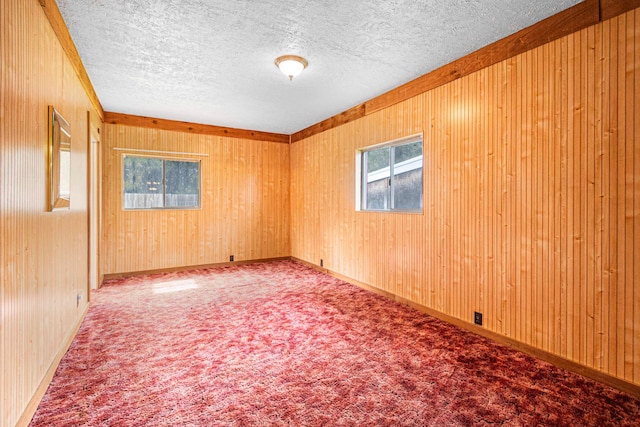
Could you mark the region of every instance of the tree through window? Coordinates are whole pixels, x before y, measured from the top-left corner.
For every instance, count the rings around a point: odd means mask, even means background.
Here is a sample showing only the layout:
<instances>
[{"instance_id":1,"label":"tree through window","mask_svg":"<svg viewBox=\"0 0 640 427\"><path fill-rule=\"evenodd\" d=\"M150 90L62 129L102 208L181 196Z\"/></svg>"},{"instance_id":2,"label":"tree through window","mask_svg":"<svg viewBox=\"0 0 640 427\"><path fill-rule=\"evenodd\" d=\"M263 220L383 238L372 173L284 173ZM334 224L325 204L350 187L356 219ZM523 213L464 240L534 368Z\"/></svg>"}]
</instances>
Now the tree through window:
<instances>
[{"instance_id":1,"label":"tree through window","mask_svg":"<svg viewBox=\"0 0 640 427\"><path fill-rule=\"evenodd\" d=\"M124 156L124 172L123 177L124 209L152 209L175 208L196 208L200 206L200 162L188 160L172 160L152 157Z\"/></svg>"},{"instance_id":2,"label":"tree through window","mask_svg":"<svg viewBox=\"0 0 640 427\"><path fill-rule=\"evenodd\" d=\"M361 210L418 212L422 210L423 194L423 154L421 137L414 137L397 142L362 150L360 156L362 174L360 181Z\"/></svg>"}]
</instances>

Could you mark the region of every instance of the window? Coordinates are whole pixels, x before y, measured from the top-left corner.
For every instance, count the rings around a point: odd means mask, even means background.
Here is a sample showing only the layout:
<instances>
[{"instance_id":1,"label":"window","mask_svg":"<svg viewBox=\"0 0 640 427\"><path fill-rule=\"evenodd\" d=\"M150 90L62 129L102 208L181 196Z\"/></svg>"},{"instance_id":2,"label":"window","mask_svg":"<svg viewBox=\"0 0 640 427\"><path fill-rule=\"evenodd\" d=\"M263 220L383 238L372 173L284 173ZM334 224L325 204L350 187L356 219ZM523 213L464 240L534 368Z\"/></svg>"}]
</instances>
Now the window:
<instances>
[{"instance_id":1,"label":"window","mask_svg":"<svg viewBox=\"0 0 640 427\"><path fill-rule=\"evenodd\" d=\"M421 135L397 141L359 151L358 156L359 183L358 188L360 210L383 211L422 212L423 203L423 160L422 139Z\"/></svg>"},{"instance_id":2,"label":"window","mask_svg":"<svg viewBox=\"0 0 640 427\"><path fill-rule=\"evenodd\" d=\"M188 160L173 160L151 157L124 156L124 172L123 177L124 199L124 209L159 209L196 208L200 206L200 162Z\"/></svg>"}]
</instances>

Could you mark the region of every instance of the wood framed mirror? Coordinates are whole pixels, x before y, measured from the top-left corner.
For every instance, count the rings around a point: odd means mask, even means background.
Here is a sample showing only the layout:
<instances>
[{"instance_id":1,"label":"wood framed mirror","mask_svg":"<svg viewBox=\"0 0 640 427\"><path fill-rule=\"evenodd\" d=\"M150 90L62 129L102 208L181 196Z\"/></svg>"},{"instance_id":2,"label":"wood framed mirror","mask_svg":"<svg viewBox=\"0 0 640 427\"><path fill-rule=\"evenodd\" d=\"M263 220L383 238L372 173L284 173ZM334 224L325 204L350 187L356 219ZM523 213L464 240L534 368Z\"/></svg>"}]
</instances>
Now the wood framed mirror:
<instances>
[{"instance_id":1,"label":"wood framed mirror","mask_svg":"<svg viewBox=\"0 0 640 427\"><path fill-rule=\"evenodd\" d=\"M71 136L69 123L50 105L48 111L49 139L48 137L49 159L48 163L49 173L49 211L64 209L69 209L70 205L71 146Z\"/></svg>"}]
</instances>

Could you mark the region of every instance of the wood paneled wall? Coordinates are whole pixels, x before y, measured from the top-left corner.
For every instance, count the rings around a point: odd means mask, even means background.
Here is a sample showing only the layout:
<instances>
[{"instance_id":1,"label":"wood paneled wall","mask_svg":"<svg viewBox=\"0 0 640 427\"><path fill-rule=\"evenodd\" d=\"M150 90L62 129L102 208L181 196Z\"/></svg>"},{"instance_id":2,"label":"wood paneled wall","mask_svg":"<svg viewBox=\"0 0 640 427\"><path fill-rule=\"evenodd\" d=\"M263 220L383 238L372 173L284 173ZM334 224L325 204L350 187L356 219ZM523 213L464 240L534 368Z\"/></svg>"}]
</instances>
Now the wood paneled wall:
<instances>
[{"instance_id":1,"label":"wood paneled wall","mask_svg":"<svg viewBox=\"0 0 640 427\"><path fill-rule=\"evenodd\" d=\"M323 258L325 268L472 324L474 310L484 313L484 328L623 380L640 385L640 251L640 8L496 64L388 108L291 144L291 255L318 265ZM356 212L355 208L355 149L417 133L424 132L424 214Z\"/></svg>"},{"instance_id":2,"label":"wood paneled wall","mask_svg":"<svg viewBox=\"0 0 640 427\"><path fill-rule=\"evenodd\" d=\"M106 124L103 142L103 184L102 271L105 275L227 262L232 254L237 261L290 256L290 197L289 144L215 136L124 125ZM155 150L173 153L193 153L192 155L163 154L175 158L193 158L201 160L201 210L156 210L124 211L122 205L123 153L145 155L132 150ZM150 153L146 155L164 155Z\"/></svg>"},{"instance_id":3,"label":"wood paneled wall","mask_svg":"<svg viewBox=\"0 0 640 427\"><path fill-rule=\"evenodd\" d=\"M5 1L0 2L0 26L2 33L0 44L0 236L0 299L2 319L0 325L0 426L14 426L28 408L35 410L34 401L47 388L50 368L63 353L87 307L87 134L87 111L95 111L72 65L65 54L37 0ZM47 105L52 105L70 122L72 138L71 206L69 210L47 212Z\"/></svg>"}]
</instances>

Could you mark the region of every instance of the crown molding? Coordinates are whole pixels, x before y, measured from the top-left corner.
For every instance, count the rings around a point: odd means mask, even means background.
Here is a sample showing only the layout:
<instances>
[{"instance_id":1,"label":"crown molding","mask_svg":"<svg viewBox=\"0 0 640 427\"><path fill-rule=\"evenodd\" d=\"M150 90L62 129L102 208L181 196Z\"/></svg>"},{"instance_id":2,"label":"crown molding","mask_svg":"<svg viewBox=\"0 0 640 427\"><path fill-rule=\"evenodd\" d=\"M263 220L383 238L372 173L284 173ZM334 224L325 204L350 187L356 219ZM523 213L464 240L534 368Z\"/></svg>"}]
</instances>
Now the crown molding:
<instances>
[{"instance_id":1,"label":"crown molding","mask_svg":"<svg viewBox=\"0 0 640 427\"><path fill-rule=\"evenodd\" d=\"M266 132L208 125L148 117L109 112L105 112L104 117L104 122L109 124L134 126L190 133L201 134L225 137L254 140L266 142L272 142L289 144L290 140L290 136L285 134L270 133Z\"/></svg>"}]
</instances>

